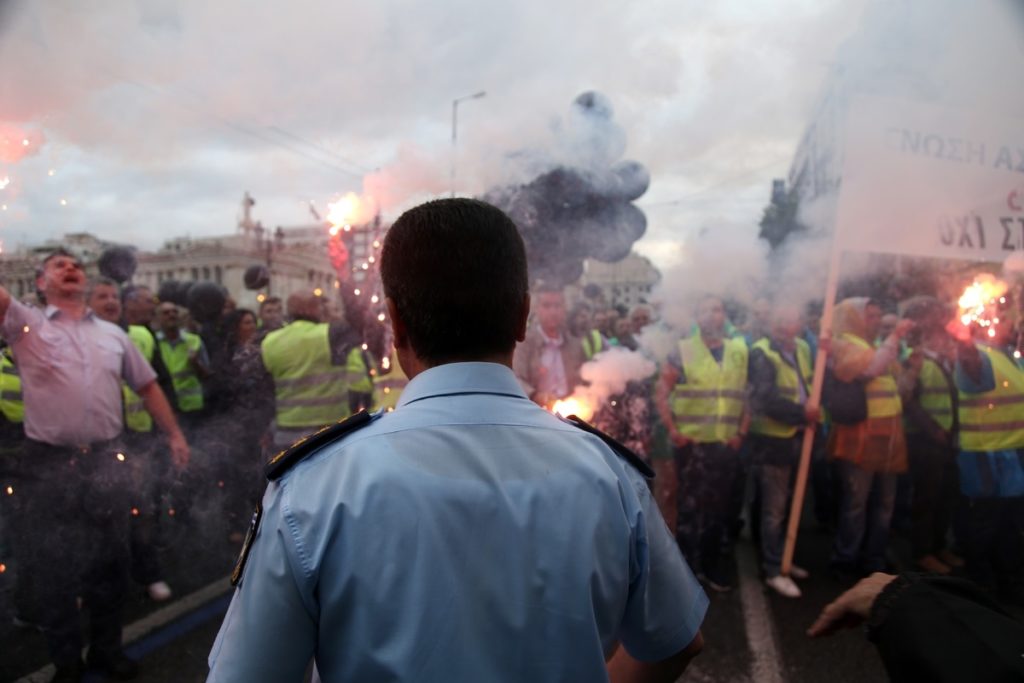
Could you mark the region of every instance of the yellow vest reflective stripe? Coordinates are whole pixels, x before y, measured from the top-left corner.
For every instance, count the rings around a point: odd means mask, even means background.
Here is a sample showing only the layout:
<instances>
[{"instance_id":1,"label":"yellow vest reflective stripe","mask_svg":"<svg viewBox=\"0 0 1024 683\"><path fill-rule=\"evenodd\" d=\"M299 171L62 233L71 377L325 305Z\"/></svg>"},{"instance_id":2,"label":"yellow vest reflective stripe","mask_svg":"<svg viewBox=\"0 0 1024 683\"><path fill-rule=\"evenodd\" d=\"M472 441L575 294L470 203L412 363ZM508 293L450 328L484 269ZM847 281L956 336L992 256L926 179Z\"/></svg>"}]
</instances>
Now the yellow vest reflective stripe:
<instances>
[{"instance_id":1,"label":"yellow vest reflective stripe","mask_svg":"<svg viewBox=\"0 0 1024 683\"><path fill-rule=\"evenodd\" d=\"M160 352L171 378L176 397L178 409L184 412L193 412L203 409L203 395L201 382L189 362L190 353L198 352L201 346L201 339L196 335L188 332L180 331L182 341L172 347L166 340L160 340L159 345Z\"/></svg>"},{"instance_id":2,"label":"yellow vest reflective stripe","mask_svg":"<svg viewBox=\"0 0 1024 683\"><path fill-rule=\"evenodd\" d=\"M589 360L595 355L603 350L603 343L601 335L598 330L594 329L584 335L582 342L583 351L586 359Z\"/></svg>"},{"instance_id":3,"label":"yellow vest reflective stripe","mask_svg":"<svg viewBox=\"0 0 1024 683\"><path fill-rule=\"evenodd\" d=\"M298 428L317 427L348 417L348 371L346 367L332 364L327 324L304 321L296 321L267 335L262 344L261 351L264 364L274 379L277 425L284 428Z\"/></svg>"},{"instance_id":4,"label":"yellow vest reflective stripe","mask_svg":"<svg viewBox=\"0 0 1024 683\"><path fill-rule=\"evenodd\" d=\"M987 451L1024 448L1024 373L1001 352L979 346L979 351L988 357L991 363L995 381L994 390L980 394L960 393L960 445L963 450L974 451Z\"/></svg>"},{"instance_id":5,"label":"yellow vest reflective stripe","mask_svg":"<svg viewBox=\"0 0 1024 683\"><path fill-rule=\"evenodd\" d=\"M762 338L754 344L752 348L760 349L772 363L776 371L775 378L776 388L780 396L794 403L800 403L799 383L800 379L797 374L797 370L784 360L780 354L772 348L769 338ZM790 438L797 434L799 427L782 423L764 415L758 414L753 417L750 428L753 433L778 438ZM809 391L813 377L812 363L809 345L801 339L796 339L796 358L805 388Z\"/></svg>"},{"instance_id":6,"label":"yellow vest reflective stripe","mask_svg":"<svg viewBox=\"0 0 1024 683\"><path fill-rule=\"evenodd\" d=\"M953 401L945 375L936 361L926 357L923 362L919 376L921 388L919 402L922 409L945 430L951 429L953 425ZM915 431L917 426L908 421L907 425L908 431Z\"/></svg>"},{"instance_id":7,"label":"yellow vest reflective stripe","mask_svg":"<svg viewBox=\"0 0 1024 683\"><path fill-rule=\"evenodd\" d=\"M21 382L19 373L11 358L7 355L9 350L0 351L0 411L9 422L16 423L22 423L24 419L24 408Z\"/></svg>"},{"instance_id":8,"label":"yellow vest reflective stripe","mask_svg":"<svg viewBox=\"0 0 1024 683\"><path fill-rule=\"evenodd\" d=\"M408 380L397 361L396 355L393 351L389 358L389 371L386 375L378 372L373 381L374 387L374 405L387 411L394 409Z\"/></svg>"},{"instance_id":9,"label":"yellow vest reflective stripe","mask_svg":"<svg viewBox=\"0 0 1024 683\"><path fill-rule=\"evenodd\" d=\"M125 425L127 429L136 432L149 432L153 430L153 422L152 418L145 408L142 399L125 384L121 384L125 409ZM129 338L147 361L152 363L155 346L153 335L142 326L129 326L128 331Z\"/></svg>"},{"instance_id":10,"label":"yellow vest reflective stripe","mask_svg":"<svg viewBox=\"0 0 1024 683\"><path fill-rule=\"evenodd\" d=\"M897 383L894 377L886 372L869 381L865 387L867 402L868 419L897 416L902 414L902 405L898 391ZM840 337L844 340L864 349L875 351L874 347L864 340L852 334L845 333Z\"/></svg>"},{"instance_id":11,"label":"yellow vest reflective stripe","mask_svg":"<svg viewBox=\"0 0 1024 683\"><path fill-rule=\"evenodd\" d=\"M674 387L670 401L677 428L682 434L699 442L724 442L738 434L746 392L748 350L743 339L726 339L723 343L723 359L721 365L716 361L698 333L678 343L686 382Z\"/></svg>"}]
</instances>

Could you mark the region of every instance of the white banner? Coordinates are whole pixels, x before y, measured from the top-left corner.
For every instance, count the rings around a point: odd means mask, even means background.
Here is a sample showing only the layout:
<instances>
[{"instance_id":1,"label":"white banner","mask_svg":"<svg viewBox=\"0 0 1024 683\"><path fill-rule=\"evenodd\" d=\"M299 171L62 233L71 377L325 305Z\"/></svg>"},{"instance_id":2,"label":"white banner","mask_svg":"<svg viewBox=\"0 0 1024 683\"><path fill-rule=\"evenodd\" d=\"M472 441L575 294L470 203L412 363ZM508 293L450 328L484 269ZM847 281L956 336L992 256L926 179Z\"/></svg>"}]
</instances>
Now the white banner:
<instances>
[{"instance_id":1,"label":"white banner","mask_svg":"<svg viewBox=\"0 0 1024 683\"><path fill-rule=\"evenodd\" d=\"M1024 121L999 117L997 113L965 112L910 102L878 98L861 98L853 103L848 113L836 231L842 249L950 258L1002 261L1016 251L1024 251Z\"/></svg>"}]
</instances>

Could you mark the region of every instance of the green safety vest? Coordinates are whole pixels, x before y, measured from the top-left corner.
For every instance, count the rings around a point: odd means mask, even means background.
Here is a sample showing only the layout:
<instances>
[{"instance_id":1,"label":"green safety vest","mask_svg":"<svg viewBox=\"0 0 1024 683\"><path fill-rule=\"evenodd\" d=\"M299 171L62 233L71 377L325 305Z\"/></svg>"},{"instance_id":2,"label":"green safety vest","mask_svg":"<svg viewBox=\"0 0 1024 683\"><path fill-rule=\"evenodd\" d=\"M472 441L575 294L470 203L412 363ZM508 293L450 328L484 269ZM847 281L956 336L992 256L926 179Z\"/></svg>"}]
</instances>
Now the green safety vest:
<instances>
[{"instance_id":1,"label":"green safety vest","mask_svg":"<svg viewBox=\"0 0 1024 683\"><path fill-rule=\"evenodd\" d=\"M796 358L800 373L782 358L781 354L773 349L768 338L761 338L751 348L760 349L775 367L776 372L775 376L776 390L781 397L794 403L799 403L799 384L802 378L804 389L809 393L813 378L813 365L809 346L803 339L796 339ZM800 427L783 423L762 414L754 414L750 428L753 433L765 436L781 438L790 438L796 435Z\"/></svg>"},{"instance_id":2,"label":"green safety vest","mask_svg":"<svg viewBox=\"0 0 1024 683\"><path fill-rule=\"evenodd\" d=\"M723 360L721 364L716 361L698 333L680 342L679 349L685 375L685 383L676 385L669 400L678 430L684 435L699 442L725 442L738 434L742 415L747 379L748 348L742 338L727 339L723 341Z\"/></svg>"},{"instance_id":3,"label":"green safety vest","mask_svg":"<svg viewBox=\"0 0 1024 683\"><path fill-rule=\"evenodd\" d=\"M920 388L919 405L939 426L948 431L953 427L953 399L950 393L950 388L943 371L937 362L925 356L919 376ZM918 432L917 426L912 421L908 420L904 424L907 432Z\"/></svg>"},{"instance_id":4,"label":"green safety vest","mask_svg":"<svg viewBox=\"0 0 1024 683\"><path fill-rule=\"evenodd\" d=\"M884 373L866 383L865 390L867 406L868 419L897 416L902 414L902 405L899 395L896 379L888 373ZM874 351L875 347L871 346L868 342L855 335L848 333L844 333L841 338L863 349Z\"/></svg>"},{"instance_id":5,"label":"green safety vest","mask_svg":"<svg viewBox=\"0 0 1024 683\"><path fill-rule=\"evenodd\" d=\"M125 426L130 431L147 433L153 431L153 421L151 416L145 408L142 399L126 384L122 384L122 389L125 414ZM153 336L145 327L133 325L127 329L129 338L147 361L152 363L155 344Z\"/></svg>"},{"instance_id":6,"label":"green safety vest","mask_svg":"<svg viewBox=\"0 0 1024 683\"><path fill-rule=\"evenodd\" d=\"M22 423L24 419L24 409L21 380L18 370L9 354L9 350L0 351L0 412L11 423Z\"/></svg>"},{"instance_id":7,"label":"green safety vest","mask_svg":"<svg viewBox=\"0 0 1024 683\"><path fill-rule=\"evenodd\" d=\"M603 350L603 342L601 334L598 330L594 329L584 335L582 341L582 345L585 357L588 360L592 359L595 355Z\"/></svg>"},{"instance_id":8,"label":"green safety vest","mask_svg":"<svg viewBox=\"0 0 1024 683\"><path fill-rule=\"evenodd\" d=\"M378 372L374 378L374 404L388 412L395 408L402 392L409 380L397 361L396 355L393 351L389 358L389 372L385 374Z\"/></svg>"},{"instance_id":9,"label":"green safety vest","mask_svg":"<svg viewBox=\"0 0 1024 683\"><path fill-rule=\"evenodd\" d=\"M190 354L199 352L201 345L201 340L199 336L189 332L180 331L182 341L172 347L166 340L159 340L159 349L165 365L171 377L178 409L182 412L194 412L202 409L204 404L202 386L198 377L189 362Z\"/></svg>"},{"instance_id":10,"label":"green safety vest","mask_svg":"<svg viewBox=\"0 0 1024 683\"><path fill-rule=\"evenodd\" d=\"M965 451L991 451L1024 448L1024 372L1002 353L980 345L978 349L990 359L995 381L994 390L978 394L960 393L959 402L960 432L960 446Z\"/></svg>"},{"instance_id":11,"label":"green safety vest","mask_svg":"<svg viewBox=\"0 0 1024 683\"><path fill-rule=\"evenodd\" d=\"M348 399L349 379L347 367L332 364L327 324L298 320L267 335L262 344L261 351L264 365L273 377L275 388L276 420L280 428L314 428L331 423L349 416Z\"/></svg>"}]
</instances>

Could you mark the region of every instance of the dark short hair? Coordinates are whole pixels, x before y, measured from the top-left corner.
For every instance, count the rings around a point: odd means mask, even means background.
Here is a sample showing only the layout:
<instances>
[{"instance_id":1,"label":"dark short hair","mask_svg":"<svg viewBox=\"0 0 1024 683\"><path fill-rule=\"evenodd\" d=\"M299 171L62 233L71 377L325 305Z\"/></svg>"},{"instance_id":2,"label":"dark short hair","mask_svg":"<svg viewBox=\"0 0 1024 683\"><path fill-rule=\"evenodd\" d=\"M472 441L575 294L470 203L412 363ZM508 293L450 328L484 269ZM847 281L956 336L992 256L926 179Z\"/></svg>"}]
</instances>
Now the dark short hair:
<instances>
[{"instance_id":1,"label":"dark short hair","mask_svg":"<svg viewBox=\"0 0 1024 683\"><path fill-rule=\"evenodd\" d=\"M528 294L528 275L525 248L518 230L510 218L497 208L478 200L460 198L431 201L406 211L388 231L382 250L381 273L385 295L391 299L406 327L413 350L426 363L434 365L455 360L477 358L514 349L523 305Z\"/></svg>"},{"instance_id":2,"label":"dark short hair","mask_svg":"<svg viewBox=\"0 0 1024 683\"><path fill-rule=\"evenodd\" d=\"M76 262L80 267L84 267L80 258L71 252L63 247L58 247L46 255L42 260L40 264L40 270L37 276L41 274L42 269L44 269L47 263L57 257L64 257L69 258Z\"/></svg>"},{"instance_id":3,"label":"dark short hair","mask_svg":"<svg viewBox=\"0 0 1024 683\"><path fill-rule=\"evenodd\" d=\"M90 279L88 283L88 293L91 294L97 286L110 286L120 293L120 287L118 283L111 278L104 276L97 276Z\"/></svg>"},{"instance_id":4,"label":"dark short hair","mask_svg":"<svg viewBox=\"0 0 1024 683\"><path fill-rule=\"evenodd\" d=\"M276 304L282 304L282 299L277 296L267 296L264 300L260 302L259 309L261 312L266 306Z\"/></svg>"},{"instance_id":5,"label":"dark short hair","mask_svg":"<svg viewBox=\"0 0 1024 683\"><path fill-rule=\"evenodd\" d=\"M142 291L149 291L152 299L152 288L144 284L129 284L122 288L121 293L122 303L129 301L133 301L140 296Z\"/></svg>"}]
</instances>

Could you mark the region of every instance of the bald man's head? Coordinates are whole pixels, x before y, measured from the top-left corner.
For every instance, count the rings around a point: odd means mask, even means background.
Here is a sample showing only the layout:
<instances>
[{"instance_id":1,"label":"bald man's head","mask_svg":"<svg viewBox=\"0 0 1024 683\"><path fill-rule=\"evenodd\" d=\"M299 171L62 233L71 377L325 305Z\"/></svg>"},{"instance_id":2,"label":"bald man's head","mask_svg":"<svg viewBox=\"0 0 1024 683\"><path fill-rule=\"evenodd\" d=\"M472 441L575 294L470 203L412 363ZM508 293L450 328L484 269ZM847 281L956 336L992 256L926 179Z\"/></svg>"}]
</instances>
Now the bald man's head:
<instances>
[{"instance_id":1,"label":"bald man's head","mask_svg":"<svg viewBox=\"0 0 1024 683\"><path fill-rule=\"evenodd\" d=\"M323 305L322 298L318 296L312 291L306 291L296 292L290 295L287 300L287 312L290 319L295 320L304 320L312 322L321 322L323 317Z\"/></svg>"}]
</instances>

